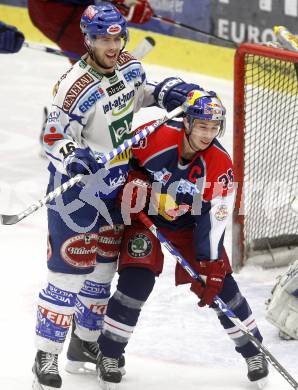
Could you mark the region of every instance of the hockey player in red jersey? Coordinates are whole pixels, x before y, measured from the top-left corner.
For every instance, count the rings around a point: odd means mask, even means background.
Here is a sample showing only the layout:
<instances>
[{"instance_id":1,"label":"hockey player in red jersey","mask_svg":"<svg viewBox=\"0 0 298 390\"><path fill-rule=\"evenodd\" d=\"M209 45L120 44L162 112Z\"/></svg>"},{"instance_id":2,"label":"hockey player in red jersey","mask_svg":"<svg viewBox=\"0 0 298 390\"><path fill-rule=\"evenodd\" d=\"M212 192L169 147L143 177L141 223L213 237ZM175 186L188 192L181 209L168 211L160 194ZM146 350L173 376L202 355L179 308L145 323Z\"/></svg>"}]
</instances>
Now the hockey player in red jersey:
<instances>
[{"instance_id":1,"label":"hockey player in red jersey","mask_svg":"<svg viewBox=\"0 0 298 390\"><path fill-rule=\"evenodd\" d=\"M242 355L248 365L248 377L250 381L257 381L264 378L268 375L267 363L264 357L242 332L238 330L230 320L211 304L216 294L230 307L256 337L261 341L262 337L258 329L249 306L232 275L232 271L223 245L226 223L233 210L234 195L233 168L231 159L216 137L223 133L225 126L225 108L214 92L195 91L190 98L183 121L172 121L163 126L132 150L132 164L134 168L130 173L128 181L123 191L121 204L122 214L128 224L130 217L132 221L131 226L126 226L119 261L119 277L117 289L109 301L102 332L99 338L100 353L97 365L98 379L105 384L121 382L121 373L116 363L124 350L137 323L139 315L154 286L156 276L163 271L163 256L160 244L150 231L136 218L142 207L142 200L148 195L139 196L138 191L152 187L149 204L145 207L145 211L161 231L190 263L193 268L206 278L206 284L204 288L199 281L194 281L177 263L175 276L177 285L191 283L191 289L200 299L199 306L208 305L216 311L221 324L234 343L236 351Z\"/></svg>"},{"instance_id":2,"label":"hockey player in red jersey","mask_svg":"<svg viewBox=\"0 0 298 390\"><path fill-rule=\"evenodd\" d=\"M59 46L62 50L71 52L82 56L86 51L83 38L79 26L81 17L84 10L89 5L102 3L102 1L86 0L28 0L28 10L32 22L42 33ZM151 17L153 12L148 0L107 0L113 3L126 18L128 22L132 22L138 24L146 23Z\"/></svg>"}]
</instances>

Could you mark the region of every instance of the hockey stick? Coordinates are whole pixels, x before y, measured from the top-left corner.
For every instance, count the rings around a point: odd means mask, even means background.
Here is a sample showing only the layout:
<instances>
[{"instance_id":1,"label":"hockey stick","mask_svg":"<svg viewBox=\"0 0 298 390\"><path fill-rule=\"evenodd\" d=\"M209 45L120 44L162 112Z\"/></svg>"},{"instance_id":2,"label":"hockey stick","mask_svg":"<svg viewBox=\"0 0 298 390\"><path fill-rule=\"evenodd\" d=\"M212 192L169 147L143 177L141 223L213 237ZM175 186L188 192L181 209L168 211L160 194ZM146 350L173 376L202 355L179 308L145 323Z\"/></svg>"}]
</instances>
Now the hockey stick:
<instances>
[{"instance_id":1,"label":"hockey stick","mask_svg":"<svg viewBox=\"0 0 298 390\"><path fill-rule=\"evenodd\" d=\"M212 38L226 43L234 48L238 47L238 46L234 41L224 38L218 36L188 25L171 19L160 15L154 14L152 18L169 24L179 28L183 28L200 34L209 38Z\"/></svg>"},{"instance_id":2,"label":"hockey stick","mask_svg":"<svg viewBox=\"0 0 298 390\"><path fill-rule=\"evenodd\" d=\"M214 302L217 306L229 319L232 323L238 327L249 339L264 355L266 359L284 378L295 390L298 390L298 383L276 359L268 350L248 329L229 307L217 296L214 297ZM191 266L182 256L177 250L163 235L157 228L150 219L144 212L140 212L139 217L140 221L147 227L160 242L163 247L174 257L182 267L192 278L201 282L205 283L203 279Z\"/></svg>"},{"instance_id":3,"label":"hockey stick","mask_svg":"<svg viewBox=\"0 0 298 390\"><path fill-rule=\"evenodd\" d=\"M82 57L81 56L72 52L62 50L47 46L43 45L36 44L26 41L23 44L24 47L45 52L48 53L69 58L74 60L78 60ZM145 37L134 49L130 51L131 54L138 59L142 59L144 57L152 50L155 45L155 40L151 37Z\"/></svg>"},{"instance_id":4,"label":"hockey stick","mask_svg":"<svg viewBox=\"0 0 298 390\"><path fill-rule=\"evenodd\" d=\"M49 202L56 198L79 182L80 182L84 175L78 174L39 200L20 213L15 215L8 215L0 214L0 223L4 225L10 225L15 224L19 222L23 219L36 211ZM108 153L101 155L98 161L104 164L113 159L118 155L132 146L136 144L141 140L145 138L152 133L159 127L165 123L169 120L177 116L183 112L183 107L178 107L169 113L163 118L158 119L151 124L140 131L140 132L129 139L124 141L122 144Z\"/></svg>"},{"instance_id":5,"label":"hockey stick","mask_svg":"<svg viewBox=\"0 0 298 390\"><path fill-rule=\"evenodd\" d=\"M42 51L47 53L54 54L60 56L66 57L71 59L76 60L80 59L80 57L79 55L72 52L66 51L43 45L36 44L26 41L23 44L24 47L36 50Z\"/></svg>"}]
</instances>

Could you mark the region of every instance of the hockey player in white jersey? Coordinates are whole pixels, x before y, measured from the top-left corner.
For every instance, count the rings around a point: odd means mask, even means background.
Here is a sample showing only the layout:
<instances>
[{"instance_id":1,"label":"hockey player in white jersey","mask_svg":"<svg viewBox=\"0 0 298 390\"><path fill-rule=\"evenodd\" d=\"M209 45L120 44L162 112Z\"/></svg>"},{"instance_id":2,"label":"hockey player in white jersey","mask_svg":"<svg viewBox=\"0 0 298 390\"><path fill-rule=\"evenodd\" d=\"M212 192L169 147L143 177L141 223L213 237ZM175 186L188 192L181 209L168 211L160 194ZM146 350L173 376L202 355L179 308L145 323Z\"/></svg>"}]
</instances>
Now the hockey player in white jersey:
<instances>
[{"instance_id":1,"label":"hockey player in white jersey","mask_svg":"<svg viewBox=\"0 0 298 390\"><path fill-rule=\"evenodd\" d=\"M294 339L298 340L298 260L291 265L290 265L286 272L278 277L277 282L272 291L272 295L268 302L266 317L269 322L276 326L279 330L279 335L281 339L288 340Z\"/></svg>"},{"instance_id":2,"label":"hockey player in white jersey","mask_svg":"<svg viewBox=\"0 0 298 390\"><path fill-rule=\"evenodd\" d=\"M110 292L110 284L116 269L116 263L123 230L123 223L120 211L115 204L115 198L126 179L129 154L124 152L104 168L96 160L96 156L111 150L131 136L132 115L142 107L156 105L169 111L182 104L190 91L199 87L193 84L189 84L178 78L169 78L158 84L147 82L145 73L139 61L123 50L128 38L126 22L120 12L109 3L89 7L83 13L80 26L85 38L87 54L62 76L55 88L55 95L47 123L43 140L45 151L50 161L49 168L50 176L48 192L78 174L84 174L85 186L76 185L48 205L48 278L46 286L40 291L37 310L36 339L37 352L33 368L34 378L33 390L61 388L62 382L58 369L58 355L61 351L73 317L75 324L75 333L71 339L68 358L79 365L81 361L76 345L82 349L87 361L94 361L98 350L97 341Z\"/></svg>"}]
</instances>

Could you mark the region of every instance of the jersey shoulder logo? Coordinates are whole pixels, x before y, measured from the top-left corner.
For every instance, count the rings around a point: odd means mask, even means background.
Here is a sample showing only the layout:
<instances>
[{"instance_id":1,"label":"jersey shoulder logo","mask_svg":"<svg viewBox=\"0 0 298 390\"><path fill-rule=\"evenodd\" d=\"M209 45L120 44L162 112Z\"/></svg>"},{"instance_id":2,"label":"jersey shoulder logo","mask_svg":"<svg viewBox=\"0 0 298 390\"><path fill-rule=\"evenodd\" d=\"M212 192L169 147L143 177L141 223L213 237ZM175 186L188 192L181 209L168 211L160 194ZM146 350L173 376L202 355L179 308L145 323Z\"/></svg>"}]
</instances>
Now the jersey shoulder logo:
<instances>
[{"instance_id":1,"label":"jersey shoulder logo","mask_svg":"<svg viewBox=\"0 0 298 390\"><path fill-rule=\"evenodd\" d=\"M94 81L93 77L87 73L84 73L80 78L75 81L67 92L63 102L63 110L67 112L68 112L75 101L79 95L83 90L87 88L87 86L93 83Z\"/></svg>"},{"instance_id":2,"label":"jersey shoulder logo","mask_svg":"<svg viewBox=\"0 0 298 390\"><path fill-rule=\"evenodd\" d=\"M121 66L127 63L132 60L136 60L136 59L133 55L126 51L120 54L118 58L117 63Z\"/></svg>"}]
</instances>

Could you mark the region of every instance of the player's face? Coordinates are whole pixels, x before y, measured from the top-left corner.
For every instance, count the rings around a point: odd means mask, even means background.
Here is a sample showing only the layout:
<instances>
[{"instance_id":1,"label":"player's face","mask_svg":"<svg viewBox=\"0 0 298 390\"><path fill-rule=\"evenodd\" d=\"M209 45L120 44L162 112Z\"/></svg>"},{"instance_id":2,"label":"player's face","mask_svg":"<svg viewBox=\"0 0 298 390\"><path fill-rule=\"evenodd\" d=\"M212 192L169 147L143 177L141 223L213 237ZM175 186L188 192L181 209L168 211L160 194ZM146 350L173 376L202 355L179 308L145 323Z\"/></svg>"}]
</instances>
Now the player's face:
<instances>
[{"instance_id":1,"label":"player's face","mask_svg":"<svg viewBox=\"0 0 298 390\"><path fill-rule=\"evenodd\" d=\"M191 147L195 150L204 150L210 145L214 138L218 135L220 128L220 121L216 120L211 120L209 121L205 120L195 119L188 140Z\"/></svg>"},{"instance_id":2,"label":"player's face","mask_svg":"<svg viewBox=\"0 0 298 390\"><path fill-rule=\"evenodd\" d=\"M114 36L99 36L93 41L91 46L98 63L103 70L103 73L108 72L112 72L115 68L116 62L121 50L123 46L123 38L119 35Z\"/></svg>"}]
</instances>

